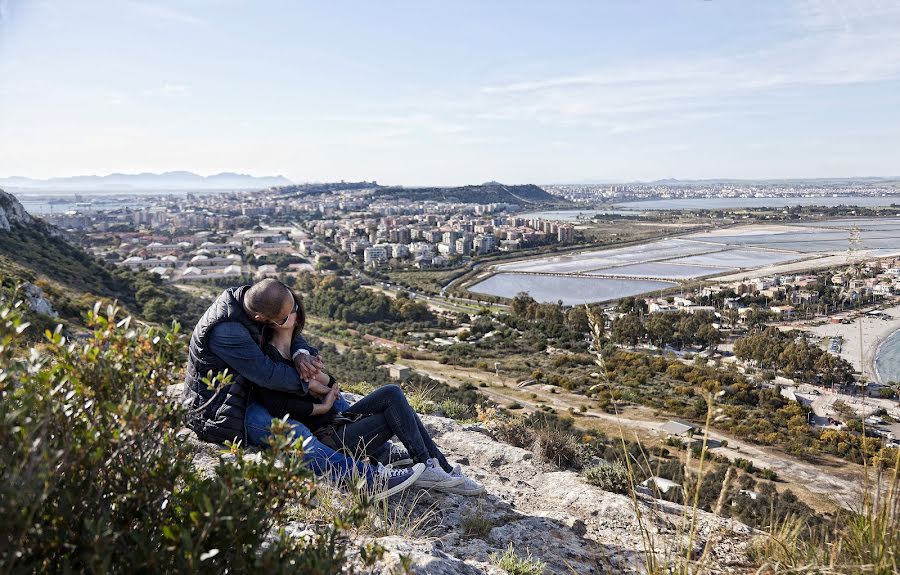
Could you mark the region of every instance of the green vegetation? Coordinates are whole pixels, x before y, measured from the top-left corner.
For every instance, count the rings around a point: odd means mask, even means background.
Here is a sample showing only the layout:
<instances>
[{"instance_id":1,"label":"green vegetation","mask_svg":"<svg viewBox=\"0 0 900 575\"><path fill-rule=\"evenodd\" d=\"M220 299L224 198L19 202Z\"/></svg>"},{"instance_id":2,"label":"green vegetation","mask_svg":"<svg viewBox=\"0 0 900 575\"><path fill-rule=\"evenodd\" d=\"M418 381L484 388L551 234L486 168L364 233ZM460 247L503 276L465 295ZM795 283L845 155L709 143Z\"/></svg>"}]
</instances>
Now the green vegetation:
<instances>
[{"instance_id":1,"label":"green vegetation","mask_svg":"<svg viewBox=\"0 0 900 575\"><path fill-rule=\"evenodd\" d=\"M635 311L628 311L614 320L611 327L611 338L613 342L633 346L644 341L660 348L670 346L679 349L695 346L713 350L722 340L722 333L713 326L715 318L712 312L689 313L682 311L670 313L656 313L644 315Z\"/></svg>"},{"instance_id":2,"label":"green vegetation","mask_svg":"<svg viewBox=\"0 0 900 575\"><path fill-rule=\"evenodd\" d=\"M479 502L477 507L464 514L461 522L461 526L465 537L483 539L487 538L495 524L484 512Z\"/></svg>"},{"instance_id":3,"label":"green vegetation","mask_svg":"<svg viewBox=\"0 0 900 575\"><path fill-rule=\"evenodd\" d=\"M357 281L335 276L320 277L305 273L297 281L295 288L307 294L304 302L308 313L324 318L352 323L357 322L367 323L374 322L421 322L428 323L434 321L434 316L425 303L410 299L405 293L394 299L380 293L364 289Z\"/></svg>"},{"instance_id":4,"label":"green vegetation","mask_svg":"<svg viewBox=\"0 0 900 575\"><path fill-rule=\"evenodd\" d=\"M300 443L289 438L287 423L276 424L270 446L256 458L245 458L242 448L232 446L221 453L213 469L203 471L193 466L194 446L181 432L184 409L166 396L166 387L178 378L185 355L179 331L138 327L110 306L102 314L99 303L86 318L91 337L74 346L57 330L46 334L46 342L38 347L21 340L25 326L20 307L0 301L0 517L0 573L59 572L127 573L136 572L201 572L334 573L341 570L348 549L344 532L361 517L361 507L350 507L321 524L311 526L308 538L289 537L277 527L284 524L288 505L310 506L315 492L312 474L303 466ZM370 563L378 554L364 550Z\"/></svg>"},{"instance_id":5,"label":"green vegetation","mask_svg":"<svg viewBox=\"0 0 900 575\"><path fill-rule=\"evenodd\" d=\"M568 204L569 202L563 198L552 195L536 185L505 185L495 182L485 184L446 188L381 187L375 190L373 197L388 196L392 198L407 198L414 201L433 201L475 203L547 204Z\"/></svg>"},{"instance_id":6,"label":"green vegetation","mask_svg":"<svg viewBox=\"0 0 900 575\"><path fill-rule=\"evenodd\" d=\"M628 401L656 408L687 419L702 420L707 409L705 396L708 392L716 395L717 414L715 427L757 444L778 446L793 454L813 458L823 453L830 453L857 463L862 462L862 453L870 463L893 461L895 450L883 446L880 438L863 437L853 432L812 427L808 423L808 408L782 397L777 387L762 387L753 383L732 367L726 368L685 364L676 358L622 350L611 350L604 358L609 376L609 383L599 384L593 391L601 406L611 409Z\"/></svg>"},{"instance_id":7,"label":"green vegetation","mask_svg":"<svg viewBox=\"0 0 900 575\"><path fill-rule=\"evenodd\" d=\"M835 356L810 343L802 333L794 332L783 332L775 328L768 328L763 331L751 334L738 340L734 346L735 356L742 360L752 362L764 369L773 369L794 380L825 386L845 386L854 384L854 368L845 360Z\"/></svg>"},{"instance_id":8,"label":"green vegetation","mask_svg":"<svg viewBox=\"0 0 900 575\"><path fill-rule=\"evenodd\" d=\"M592 485L613 493L626 494L630 492L631 488L631 484L629 480L627 468L619 460L612 463L603 462L597 465L586 468L583 473L586 481Z\"/></svg>"},{"instance_id":9,"label":"green vegetation","mask_svg":"<svg viewBox=\"0 0 900 575\"><path fill-rule=\"evenodd\" d=\"M531 556L530 552L526 551L526 556L522 557L517 554L514 548L513 543L509 543L509 546L503 554L493 553L489 556L491 563L504 570L510 575L541 575L545 572L546 566L543 562Z\"/></svg>"}]
</instances>

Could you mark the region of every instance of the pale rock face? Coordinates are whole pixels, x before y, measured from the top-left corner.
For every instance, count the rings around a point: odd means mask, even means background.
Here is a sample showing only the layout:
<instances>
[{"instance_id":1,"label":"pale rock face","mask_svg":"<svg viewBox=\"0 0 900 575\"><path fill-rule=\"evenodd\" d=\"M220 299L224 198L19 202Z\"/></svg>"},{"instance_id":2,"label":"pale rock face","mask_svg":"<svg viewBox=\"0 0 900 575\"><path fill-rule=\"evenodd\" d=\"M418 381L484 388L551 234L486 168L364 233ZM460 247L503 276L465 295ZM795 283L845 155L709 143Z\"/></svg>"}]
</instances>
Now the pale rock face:
<instances>
[{"instance_id":1,"label":"pale rock face","mask_svg":"<svg viewBox=\"0 0 900 575\"><path fill-rule=\"evenodd\" d=\"M20 202L12 195L0 189L0 230L6 231L10 231L13 223L31 224L34 220L26 211Z\"/></svg>"},{"instance_id":2,"label":"pale rock face","mask_svg":"<svg viewBox=\"0 0 900 575\"><path fill-rule=\"evenodd\" d=\"M545 573L646 573L643 535L631 497L610 493L588 484L577 472L552 470L538 462L530 451L501 443L491 438L479 424L465 425L443 417L421 416L424 423L450 461L461 463L466 474L485 485L486 492L478 497L466 497L412 488L391 499L390 510L402 513L412 505L412 514L429 516L425 529L413 536L389 536L376 539L386 550L383 561L365 573L377 575L399 572L401 555L411 558L413 573L433 575L504 574L489 558L492 553L502 554L511 543L519 556L530 555L546 564ZM699 557L706 547L708 573L746 573L750 565L745 551L753 530L738 522L701 511L698 515L693 557ZM681 506L640 496L639 501L644 532L661 552L671 551L679 539L684 540L684 510ZM214 450L200 448L194 463L209 470ZM466 528L476 516L483 527L480 532L467 534ZM290 524L288 532L303 532L303 524Z\"/></svg>"},{"instance_id":3,"label":"pale rock face","mask_svg":"<svg viewBox=\"0 0 900 575\"><path fill-rule=\"evenodd\" d=\"M26 282L22 287L22 292L25 296L32 311L55 318L58 317L58 313L53 307L51 302L45 298L43 292L38 286Z\"/></svg>"}]
</instances>

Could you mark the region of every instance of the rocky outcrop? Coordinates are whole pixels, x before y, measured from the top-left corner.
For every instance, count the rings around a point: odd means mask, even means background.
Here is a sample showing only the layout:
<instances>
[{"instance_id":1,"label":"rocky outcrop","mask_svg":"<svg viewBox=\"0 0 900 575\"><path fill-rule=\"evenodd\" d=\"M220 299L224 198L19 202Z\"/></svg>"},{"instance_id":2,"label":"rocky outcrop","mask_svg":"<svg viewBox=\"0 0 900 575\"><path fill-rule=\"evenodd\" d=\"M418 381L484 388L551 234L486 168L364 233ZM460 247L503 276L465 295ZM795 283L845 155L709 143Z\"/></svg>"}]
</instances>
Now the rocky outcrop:
<instances>
[{"instance_id":1,"label":"rocky outcrop","mask_svg":"<svg viewBox=\"0 0 900 575\"><path fill-rule=\"evenodd\" d=\"M19 201L12 195L0 189L0 230L5 231L10 231L12 225L17 224L29 225L33 223L33 219L27 212Z\"/></svg>"},{"instance_id":2,"label":"rocky outcrop","mask_svg":"<svg viewBox=\"0 0 900 575\"><path fill-rule=\"evenodd\" d=\"M20 288L28 303L30 308L33 312L48 316L53 318L57 318L59 314L53 307L52 303L44 295L43 291L37 286L26 281Z\"/></svg>"},{"instance_id":3,"label":"rocky outcrop","mask_svg":"<svg viewBox=\"0 0 900 575\"><path fill-rule=\"evenodd\" d=\"M677 548L686 548L689 514L680 506L641 495L638 501L640 522L631 497L607 492L588 484L576 472L552 470L539 463L530 451L495 441L479 424L463 425L449 419L424 415L423 420L448 458L462 464L467 474L485 485L486 493L476 498L412 489L392 499L391 506L415 517L427 517L420 534L402 537L395 535L376 539L388 551L373 573L395 573L403 555L412 562L413 572L421 575L458 574L501 574L505 572L492 564L490 554L504 552L511 543L519 555L529 553L546 564L546 573L646 573L645 540L650 537L659 557L665 557ZM710 573L747 572L748 564L745 550L752 531L748 526L704 512L698 512L692 554L695 558L705 554ZM198 457L198 464L209 469L213 450L204 450ZM303 524L292 524L287 531L301 532Z\"/></svg>"}]
</instances>

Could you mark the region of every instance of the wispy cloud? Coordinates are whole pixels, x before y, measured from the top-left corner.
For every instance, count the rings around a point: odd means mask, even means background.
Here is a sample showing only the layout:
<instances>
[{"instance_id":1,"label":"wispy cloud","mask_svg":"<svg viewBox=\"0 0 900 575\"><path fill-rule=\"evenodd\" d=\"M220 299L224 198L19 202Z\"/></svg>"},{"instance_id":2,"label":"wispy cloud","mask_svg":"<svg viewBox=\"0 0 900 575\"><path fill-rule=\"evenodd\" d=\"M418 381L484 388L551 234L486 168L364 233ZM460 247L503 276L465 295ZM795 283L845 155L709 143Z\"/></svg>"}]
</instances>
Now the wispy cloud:
<instances>
[{"instance_id":1,"label":"wispy cloud","mask_svg":"<svg viewBox=\"0 0 900 575\"><path fill-rule=\"evenodd\" d=\"M807 0L797 2L782 37L757 50L725 56L682 57L665 61L636 62L616 67L604 67L573 74L525 79L483 86L480 91L488 104L477 116L484 120L527 119L556 123L589 122L615 133L650 128L666 123L703 119L702 111L712 109L715 113L727 103L734 113L742 113L738 104L761 94L796 88L876 82L900 78L900 4L891 1L859 0L853 2Z\"/></svg>"},{"instance_id":2,"label":"wispy cloud","mask_svg":"<svg viewBox=\"0 0 900 575\"><path fill-rule=\"evenodd\" d=\"M162 89L162 93L167 96L180 96L189 95L190 91L187 86L182 84L166 83Z\"/></svg>"},{"instance_id":3,"label":"wispy cloud","mask_svg":"<svg viewBox=\"0 0 900 575\"><path fill-rule=\"evenodd\" d=\"M440 119L432 114L422 113L411 113L403 115L344 117L334 118L338 121L373 127L385 128L396 134L405 134L424 131L440 135L460 134L469 130L465 125L451 121Z\"/></svg>"},{"instance_id":4,"label":"wispy cloud","mask_svg":"<svg viewBox=\"0 0 900 575\"><path fill-rule=\"evenodd\" d=\"M191 14L164 4L160 2L151 0L127 0L127 5L145 16L167 22L191 25L196 25L205 24L205 21Z\"/></svg>"}]
</instances>

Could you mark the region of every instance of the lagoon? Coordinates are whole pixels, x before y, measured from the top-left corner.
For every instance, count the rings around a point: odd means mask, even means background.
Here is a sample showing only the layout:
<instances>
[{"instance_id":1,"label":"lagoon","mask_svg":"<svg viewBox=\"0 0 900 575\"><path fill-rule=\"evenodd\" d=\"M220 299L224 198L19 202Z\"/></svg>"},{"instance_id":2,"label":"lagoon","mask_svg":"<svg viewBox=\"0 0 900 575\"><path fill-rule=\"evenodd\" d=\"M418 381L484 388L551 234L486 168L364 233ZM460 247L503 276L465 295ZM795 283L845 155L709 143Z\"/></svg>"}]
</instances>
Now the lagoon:
<instances>
[{"instance_id":1,"label":"lagoon","mask_svg":"<svg viewBox=\"0 0 900 575\"><path fill-rule=\"evenodd\" d=\"M678 285L673 282L661 281L602 278L591 278L572 276L554 276L508 273L499 273L470 287L469 291L482 294L512 298L521 292L526 292L537 301L545 303L554 303L561 300L565 306L605 301L665 289Z\"/></svg>"},{"instance_id":2,"label":"lagoon","mask_svg":"<svg viewBox=\"0 0 900 575\"><path fill-rule=\"evenodd\" d=\"M615 204L615 208L631 210L657 211L670 210L703 210L757 208L780 208L798 206L811 206L834 207L840 206L885 207L894 204L900 205L900 195L882 197L868 196L816 197L746 197L666 199L623 202Z\"/></svg>"}]
</instances>

